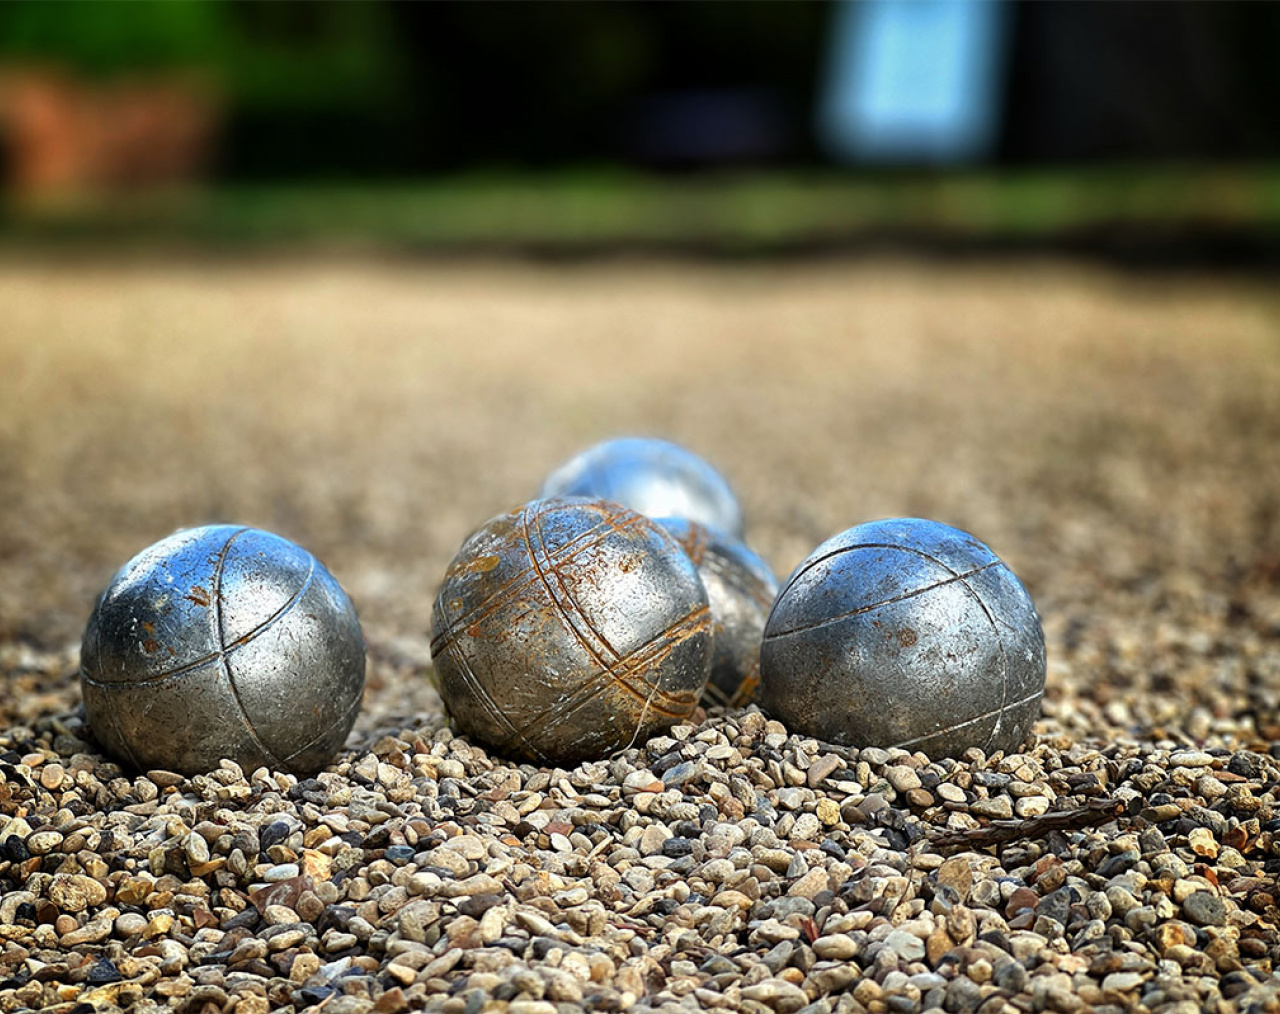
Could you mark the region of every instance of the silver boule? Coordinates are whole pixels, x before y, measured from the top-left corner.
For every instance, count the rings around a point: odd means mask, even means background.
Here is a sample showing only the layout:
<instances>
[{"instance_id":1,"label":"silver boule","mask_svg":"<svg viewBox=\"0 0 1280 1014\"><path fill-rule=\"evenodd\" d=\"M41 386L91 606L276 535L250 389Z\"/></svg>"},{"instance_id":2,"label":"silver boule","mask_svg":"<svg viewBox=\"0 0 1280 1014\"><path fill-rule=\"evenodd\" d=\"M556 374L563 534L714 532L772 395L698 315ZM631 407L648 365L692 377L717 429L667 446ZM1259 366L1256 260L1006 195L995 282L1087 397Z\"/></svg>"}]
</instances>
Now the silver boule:
<instances>
[{"instance_id":1,"label":"silver boule","mask_svg":"<svg viewBox=\"0 0 1280 1014\"><path fill-rule=\"evenodd\" d=\"M466 540L447 571L433 608L432 658L439 695L459 730L506 756L552 765L604 757L684 720L694 711L707 679L712 656L711 623L707 597L693 565L666 531L643 515L611 502L578 498L538 500L494 518Z\"/></svg>"},{"instance_id":2,"label":"silver boule","mask_svg":"<svg viewBox=\"0 0 1280 1014\"><path fill-rule=\"evenodd\" d=\"M937 757L957 757L973 746L988 752L1015 750L1025 739L1040 710L1046 671L1044 638L1038 614L1022 583L986 545L967 533L938 522L911 518L884 520L856 526L822 544L788 579L768 618L761 655L764 707L795 731L847 747L899 747Z\"/></svg>"},{"instance_id":3,"label":"silver boule","mask_svg":"<svg viewBox=\"0 0 1280 1014\"><path fill-rule=\"evenodd\" d=\"M760 651L765 623L778 589L776 578L766 563L747 546L727 535L683 518L661 518L657 521L674 536L696 567L708 595L712 615L714 652L711 674L702 698L703 706L741 707L758 700L760 681Z\"/></svg>"},{"instance_id":4,"label":"silver boule","mask_svg":"<svg viewBox=\"0 0 1280 1014\"><path fill-rule=\"evenodd\" d=\"M585 496L611 500L653 518L669 516L686 518L723 531L741 540L743 533L743 522L739 503L725 479L703 459L677 444L658 439L629 437L606 441L588 448L552 472L543 485L540 496Z\"/></svg>"},{"instance_id":5,"label":"silver boule","mask_svg":"<svg viewBox=\"0 0 1280 1014\"><path fill-rule=\"evenodd\" d=\"M338 583L310 552L275 534L246 527L214 525L176 532L138 554L115 575L91 613L82 644L80 679L87 716L96 737L110 753L136 770L164 769L192 775L214 769L224 757L236 761L247 774L261 766L302 774L317 771L342 747L361 706L365 674L365 647L354 606Z\"/></svg>"}]
</instances>

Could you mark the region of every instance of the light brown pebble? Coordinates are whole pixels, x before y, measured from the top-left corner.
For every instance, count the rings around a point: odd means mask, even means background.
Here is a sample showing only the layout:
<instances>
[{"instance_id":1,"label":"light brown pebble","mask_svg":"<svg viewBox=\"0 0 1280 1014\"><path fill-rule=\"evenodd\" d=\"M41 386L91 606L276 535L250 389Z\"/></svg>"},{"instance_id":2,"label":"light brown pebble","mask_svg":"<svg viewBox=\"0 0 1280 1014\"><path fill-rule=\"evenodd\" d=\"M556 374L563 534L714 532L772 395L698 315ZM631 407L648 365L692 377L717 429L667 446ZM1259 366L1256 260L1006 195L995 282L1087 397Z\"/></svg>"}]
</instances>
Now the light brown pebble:
<instances>
[{"instance_id":1,"label":"light brown pebble","mask_svg":"<svg viewBox=\"0 0 1280 1014\"><path fill-rule=\"evenodd\" d=\"M267 906L263 912L263 919L269 925L284 925L300 922L299 916L293 909L283 905L276 904Z\"/></svg>"},{"instance_id":2,"label":"light brown pebble","mask_svg":"<svg viewBox=\"0 0 1280 1014\"><path fill-rule=\"evenodd\" d=\"M417 978L417 970L406 965L395 962L387 964L385 970L387 974L402 986L407 986L412 984Z\"/></svg>"},{"instance_id":3,"label":"light brown pebble","mask_svg":"<svg viewBox=\"0 0 1280 1014\"><path fill-rule=\"evenodd\" d=\"M445 897L458 897L497 894L502 892L503 888L501 882L486 874L477 874L463 880L445 883L441 891Z\"/></svg>"},{"instance_id":4,"label":"light brown pebble","mask_svg":"<svg viewBox=\"0 0 1280 1014\"><path fill-rule=\"evenodd\" d=\"M950 782L941 782L934 790L935 794L945 802L958 803L963 803L966 798L964 790L958 786Z\"/></svg>"},{"instance_id":5,"label":"light brown pebble","mask_svg":"<svg viewBox=\"0 0 1280 1014\"><path fill-rule=\"evenodd\" d=\"M1209 858L1216 858L1219 853L1219 845L1212 832L1208 828L1199 827L1192 829L1188 836L1188 846L1198 855Z\"/></svg>"},{"instance_id":6,"label":"light brown pebble","mask_svg":"<svg viewBox=\"0 0 1280 1014\"><path fill-rule=\"evenodd\" d=\"M63 935L61 939L62 946L72 948L99 943L110 936L113 928L113 920L109 918L99 918L89 921L77 929Z\"/></svg>"},{"instance_id":7,"label":"light brown pebble","mask_svg":"<svg viewBox=\"0 0 1280 1014\"><path fill-rule=\"evenodd\" d=\"M1029 818L1043 815L1049 810L1050 800L1042 795L1029 795L1018 799L1014 807L1016 815L1023 818Z\"/></svg>"},{"instance_id":8,"label":"light brown pebble","mask_svg":"<svg viewBox=\"0 0 1280 1014\"><path fill-rule=\"evenodd\" d=\"M487 845L476 835L461 835L445 842L442 847L449 849L458 853L468 860L477 861L487 857Z\"/></svg>"},{"instance_id":9,"label":"light brown pebble","mask_svg":"<svg viewBox=\"0 0 1280 1014\"><path fill-rule=\"evenodd\" d=\"M642 856L651 856L660 852L666 840L672 837L670 830L664 825L660 823L654 823L647 827L642 834L639 843L639 851Z\"/></svg>"},{"instance_id":10,"label":"light brown pebble","mask_svg":"<svg viewBox=\"0 0 1280 1014\"><path fill-rule=\"evenodd\" d=\"M818 937L812 945L815 954L824 959L842 961L851 959L857 955L858 947L855 941L849 936L841 934Z\"/></svg>"},{"instance_id":11,"label":"light brown pebble","mask_svg":"<svg viewBox=\"0 0 1280 1014\"><path fill-rule=\"evenodd\" d=\"M765 1004L781 1014L790 1014L808 1004L808 997L799 987L781 978L769 978L755 985L744 987L741 992L743 998Z\"/></svg>"},{"instance_id":12,"label":"light brown pebble","mask_svg":"<svg viewBox=\"0 0 1280 1014\"><path fill-rule=\"evenodd\" d=\"M32 855L44 855L50 853L61 845L63 840L63 835L56 831L48 830L34 833L27 839L26 846Z\"/></svg>"},{"instance_id":13,"label":"light brown pebble","mask_svg":"<svg viewBox=\"0 0 1280 1014\"><path fill-rule=\"evenodd\" d=\"M806 772L806 782L809 787L815 789L833 773L842 766L842 761L833 754L823 754L814 760Z\"/></svg>"},{"instance_id":14,"label":"light brown pebble","mask_svg":"<svg viewBox=\"0 0 1280 1014\"><path fill-rule=\"evenodd\" d=\"M1013 815L1013 806L1008 796L1001 795L990 798L975 800L969 807L971 813L981 816L998 819L1010 819Z\"/></svg>"},{"instance_id":15,"label":"light brown pebble","mask_svg":"<svg viewBox=\"0 0 1280 1014\"><path fill-rule=\"evenodd\" d=\"M57 763L48 763L40 771L40 783L46 790L55 791L61 787L66 773L65 768Z\"/></svg>"},{"instance_id":16,"label":"light brown pebble","mask_svg":"<svg viewBox=\"0 0 1280 1014\"><path fill-rule=\"evenodd\" d=\"M922 784L918 774L910 767L903 765L893 765L886 769L885 777L897 792L905 793L911 790L920 788Z\"/></svg>"},{"instance_id":17,"label":"light brown pebble","mask_svg":"<svg viewBox=\"0 0 1280 1014\"><path fill-rule=\"evenodd\" d=\"M319 970L321 963L320 959L316 955L304 952L297 955L292 962L289 973L289 979L292 983L299 984L305 981Z\"/></svg>"},{"instance_id":18,"label":"light brown pebble","mask_svg":"<svg viewBox=\"0 0 1280 1014\"><path fill-rule=\"evenodd\" d=\"M48 896L50 901L64 912L76 913L101 904L107 899L107 889L101 883L87 876L58 874L52 880L48 888Z\"/></svg>"},{"instance_id":19,"label":"light brown pebble","mask_svg":"<svg viewBox=\"0 0 1280 1014\"><path fill-rule=\"evenodd\" d=\"M828 889L829 883L829 877L824 869L815 869L808 872L794 883L788 891L788 896L805 898L811 900L820 892Z\"/></svg>"}]
</instances>

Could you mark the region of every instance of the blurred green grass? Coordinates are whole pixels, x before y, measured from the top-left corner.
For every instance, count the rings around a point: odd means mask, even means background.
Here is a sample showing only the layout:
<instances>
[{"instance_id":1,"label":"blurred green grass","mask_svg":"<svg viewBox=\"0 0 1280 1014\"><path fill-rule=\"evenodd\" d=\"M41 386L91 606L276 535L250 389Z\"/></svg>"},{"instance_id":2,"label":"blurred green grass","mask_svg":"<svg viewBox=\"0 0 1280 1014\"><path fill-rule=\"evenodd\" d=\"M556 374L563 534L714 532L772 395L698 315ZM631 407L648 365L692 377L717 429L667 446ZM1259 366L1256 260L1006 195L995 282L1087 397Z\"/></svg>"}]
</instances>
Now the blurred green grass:
<instances>
[{"instance_id":1,"label":"blurred green grass","mask_svg":"<svg viewBox=\"0 0 1280 1014\"><path fill-rule=\"evenodd\" d=\"M231 248L325 247L427 251L532 249L569 253L605 248L661 248L750 253L836 247L876 237L1036 243L1108 232L1148 238L1242 235L1274 243L1280 236L1280 164L1218 167L1138 166L1005 172L844 174L832 172L767 172L658 176L604 169L541 173L485 172L425 181L230 185L195 191L140 194L29 205L7 204L0 215L0 243L155 242Z\"/></svg>"}]
</instances>

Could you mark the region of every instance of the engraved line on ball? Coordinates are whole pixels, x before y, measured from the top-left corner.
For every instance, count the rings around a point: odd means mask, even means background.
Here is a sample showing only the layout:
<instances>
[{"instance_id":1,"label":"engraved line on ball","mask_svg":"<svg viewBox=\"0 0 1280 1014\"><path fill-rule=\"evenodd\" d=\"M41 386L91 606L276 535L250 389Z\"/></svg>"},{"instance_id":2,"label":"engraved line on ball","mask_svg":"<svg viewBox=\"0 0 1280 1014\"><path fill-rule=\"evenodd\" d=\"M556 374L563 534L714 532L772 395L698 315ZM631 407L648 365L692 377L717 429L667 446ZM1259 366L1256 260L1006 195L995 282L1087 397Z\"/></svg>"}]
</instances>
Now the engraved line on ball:
<instances>
[{"instance_id":1,"label":"engraved line on ball","mask_svg":"<svg viewBox=\"0 0 1280 1014\"><path fill-rule=\"evenodd\" d=\"M945 563L930 555L907 547L899 547L930 560L953 575L953 579L939 583L946 584L958 582L961 588L973 598L989 622L1000 655L1001 665L1001 703L996 712L997 716L996 722L984 746L984 753L998 737L1001 730L1007 700L1008 682L1008 658L1004 647L1003 638L992 613L983 599L966 579L997 566L1006 566L998 558L987 564L964 573L959 573ZM907 594L899 599L913 597ZM921 589L922 593L931 589ZM858 548L871 548L866 545Z\"/></svg>"},{"instance_id":2,"label":"engraved line on ball","mask_svg":"<svg viewBox=\"0 0 1280 1014\"><path fill-rule=\"evenodd\" d=\"M223 671L236 704L239 718L254 743L273 767L284 768L284 764L265 743L244 706L226 650L224 612L222 605L222 581L227 557L234 542L249 529L243 528L230 535L218 555L212 582L212 596L214 607L214 634L219 647L219 657ZM308 574L303 583L304 589L310 585L315 567L315 561L312 557ZM291 600L296 602L299 596Z\"/></svg>"},{"instance_id":3,"label":"engraved line on ball","mask_svg":"<svg viewBox=\"0 0 1280 1014\"><path fill-rule=\"evenodd\" d=\"M645 667L661 663L684 641L706 630L709 624L709 609L700 607L672 625L618 663L617 668L603 668L591 676L572 694L552 708L567 706L584 694L594 698L594 691L607 686L610 677L618 687L642 702L651 700L655 692L666 708L651 705L652 709L667 717L682 717L692 711L697 701L697 694L691 691L662 691L659 684L650 684L644 680L646 689L640 690L628 680L639 673Z\"/></svg>"},{"instance_id":4,"label":"engraved line on ball","mask_svg":"<svg viewBox=\"0 0 1280 1014\"><path fill-rule=\"evenodd\" d=\"M753 573L745 571L734 562L717 554L712 554L697 564L699 571L706 571L715 576L741 595L748 597L767 613L775 599L768 593L767 586Z\"/></svg>"},{"instance_id":5,"label":"engraved line on ball","mask_svg":"<svg viewBox=\"0 0 1280 1014\"><path fill-rule=\"evenodd\" d=\"M938 581L933 584L880 601L789 629L768 634L766 639L771 640L817 629L893 604L907 600L956 582L964 583L965 579L997 566L1002 566L1000 560L963 573L957 573L935 560L938 566L949 571L953 576ZM965 588L976 597L978 597L966 583ZM988 620L995 625L988 611Z\"/></svg>"},{"instance_id":6,"label":"engraved line on ball","mask_svg":"<svg viewBox=\"0 0 1280 1014\"><path fill-rule=\"evenodd\" d=\"M696 705L698 694L692 690L662 690L660 682L652 683L644 677L644 670L662 663L684 642L711 629L709 607L699 606L684 617L674 622L612 667L599 670L576 694L587 690L592 683L612 679L618 687L642 702L650 700L655 686L660 700L670 711L655 707L659 712L670 716L680 714ZM633 680L638 676L640 686Z\"/></svg>"},{"instance_id":7,"label":"engraved line on ball","mask_svg":"<svg viewBox=\"0 0 1280 1014\"><path fill-rule=\"evenodd\" d=\"M231 655L247 645L283 618L296 604L308 589L313 579L314 563L312 569L293 596L258 625L229 643L224 650L212 652L157 675L134 681L106 681L91 675L82 666L81 677L90 685L104 689L149 687L165 683L216 663L225 655Z\"/></svg>"},{"instance_id":8,"label":"engraved line on ball","mask_svg":"<svg viewBox=\"0 0 1280 1014\"><path fill-rule=\"evenodd\" d=\"M503 744L508 744L518 739L535 755L541 760L546 761L546 756L513 724L509 718L493 699L475 673L458 640L452 640L444 646L441 656L452 658L456 663L463 682L496 724L508 733L508 737ZM449 624L450 619L441 594L436 600L436 608Z\"/></svg>"},{"instance_id":9,"label":"engraved line on ball","mask_svg":"<svg viewBox=\"0 0 1280 1014\"><path fill-rule=\"evenodd\" d=\"M995 712L989 712L958 727L977 721L994 713L998 714L997 721L986 743L988 747L999 736L1006 706L1008 683L1008 659L1001 634L993 614L981 597L965 579L997 566L1006 566L998 558L983 566L960 574L936 557L911 547L883 544L866 543L840 548L808 563L789 580L779 599L794 585L801 575L823 561L853 550L862 549L884 549L908 552L930 561L953 576L934 585L866 607L800 627L767 635L768 640L811 629L867 612L880 606L908 599L942 585L959 582L962 588L978 603L992 628L1001 660L1001 704ZM935 733L922 739L939 735Z\"/></svg>"},{"instance_id":10,"label":"engraved line on ball","mask_svg":"<svg viewBox=\"0 0 1280 1014\"><path fill-rule=\"evenodd\" d=\"M984 747L984 753L988 751L992 743L996 741L1001 731L1006 708L1009 673L1008 655L1005 649L1003 637L992 612L982 597L967 581L962 579L959 583L976 601L991 625L993 635L996 639L1001 661L1001 703L996 722Z\"/></svg>"},{"instance_id":11,"label":"engraved line on ball","mask_svg":"<svg viewBox=\"0 0 1280 1014\"><path fill-rule=\"evenodd\" d=\"M573 597L566 585L562 574L547 552L541 528L541 511L536 514L531 527L527 509L522 514L522 524L527 551L533 568L540 579L552 604L559 614L566 629L599 666L606 669L620 661L621 656L600 631L593 625L580 604ZM547 574L547 569L553 574L563 595L563 600L557 595ZM539 558L539 550L547 561L545 570ZM586 632L577 624L579 619ZM593 637L599 647L592 643Z\"/></svg>"},{"instance_id":12,"label":"engraved line on ball","mask_svg":"<svg viewBox=\"0 0 1280 1014\"><path fill-rule=\"evenodd\" d=\"M692 713L697 704L697 695L691 692L661 692L658 683L650 684L648 692L638 690L624 678L646 666L663 661L683 642L705 630L709 624L709 608L701 606L624 659L620 670L602 669L589 678L572 694L555 703L533 718L525 727L526 735L543 734L553 730L596 698L612 684L625 691L665 717L682 718ZM655 696L661 697L670 710L651 704Z\"/></svg>"},{"instance_id":13,"label":"engraved line on ball","mask_svg":"<svg viewBox=\"0 0 1280 1014\"><path fill-rule=\"evenodd\" d=\"M431 650L433 655L437 654L469 627L486 620L506 606L511 599L515 598L529 586L538 583L538 576L530 569L526 569L502 586L496 589L470 613L464 614L446 624L444 630L432 641ZM558 547L553 557L557 565L569 562L598 544L598 539L585 544L585 540L606 526L613 531L620 533L645 519L634 513L616 525L608 521L603 521Z\"/></svg>"},{"instance_id":14,"label":"engraved line on ball","mask_svg":"<svg viewBox=\"0 0 1280 1014\"><path fill-rule=\"evenodd\" d=\"M612 683L645 705L641 718L650 710L668 718L681 719L692 713L697 704L697 696L691 692L663 693L658 683L649 684L649 693L638 690L624 679L607 669L595 674L591 679L570 696L563 699L541 713L525 729L527 735L543 735L554 730L601 695L612 684L605 677L612 677ZM650 657L638 658L637 666L663 662L679 644L698 633L701 627L684 632L669 644L661 644ZM655 697L660 697L669 708L657 707L653 702Z\"/></svg>"},{"instance_id":15,"label":"engraved line on ball","mask_svg":"<svg viewBox=\"0 0 1280 1014\"><path fill-rule=\"evenodd\" d=\"M930 733L891 745L888 749L904 749L913 745L950 733L1009 710L1014 709L1043 697L1044 690L1040 690L1020 700L995 708L959 723Z\"/></svg>"},{"instance_id":16,"label":"engraved line on ball","mask_svg":"<svg viewBox=\"0 0 1280 1014\"><path fill-rule=\"evenodd\" d=\"M526 728L527 732L545 733L557 727L596 698L610 686L610 682L665 717L682 718L690 714L697 704L697 696L690 691L662 692L658 683L648 684L648 693L633 686L626 678L643 667L664 661L681 643L705 629L702 618L695 612L653 639L628 658L621 673L607 669L597 672L573 693L552 705L536 716ZM661 697L667 708L652 706L654 696Z\"/></svg>"},{"instance_id":17,"label":"engraved line on ball","mask_svg":"<svg viewBox=\"0 0 1280 1014\"><path fill-rule=\"evenodd\" d=\"M855 550L868 549L883 549L898 550L919 556L934 563L953 574L957 573L954 569L935 557L921 550L911 547L886 543L862 543L837 548L814 559L806 560L797 571L793 573L779 593L778 598L781 599L801 577L822 562ZM993 563L1003 562L996 558Z\"/></svg>"},{"instance_id":18,"label":"engraved line on ball","mask_svg":"<svg viewBox=\"0 0 1280 1014\"><path fill-rule=\"evenodd\" d=\"M317 746L330 732L348 719L353 713L359 709L363 702L363 694L356 697L341 714L324 730L311 738L307 743L284 758L283 762L286 766L303 754ZM345 736L344 741L339 747L345 744Z\"/></svg>"}]
</instances>

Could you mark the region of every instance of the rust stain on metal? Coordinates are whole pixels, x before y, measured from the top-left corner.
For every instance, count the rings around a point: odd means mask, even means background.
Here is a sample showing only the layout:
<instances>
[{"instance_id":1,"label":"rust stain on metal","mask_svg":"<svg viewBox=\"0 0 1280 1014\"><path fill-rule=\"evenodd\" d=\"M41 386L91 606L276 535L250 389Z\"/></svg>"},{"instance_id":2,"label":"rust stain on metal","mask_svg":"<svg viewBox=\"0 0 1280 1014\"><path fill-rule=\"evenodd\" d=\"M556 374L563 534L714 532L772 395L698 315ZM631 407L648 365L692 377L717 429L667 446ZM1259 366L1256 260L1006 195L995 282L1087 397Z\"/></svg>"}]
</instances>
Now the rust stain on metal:
<instances>
[{"instance_id":1,"label":"rust stain on metal","mask_svg":"<svg viewBox=\"0 0 1280 1014\"><path fill-rule=\"evenodd\" d=\"M606 501L537 501L491 522L471 537L450 566L435 607L432 652L442 697L459 728L508 755L549 763L599 757L690 716L698 704L711 656L711 619L706 594L690 562L649 519Z\"/></svg>"}]
</instances>

